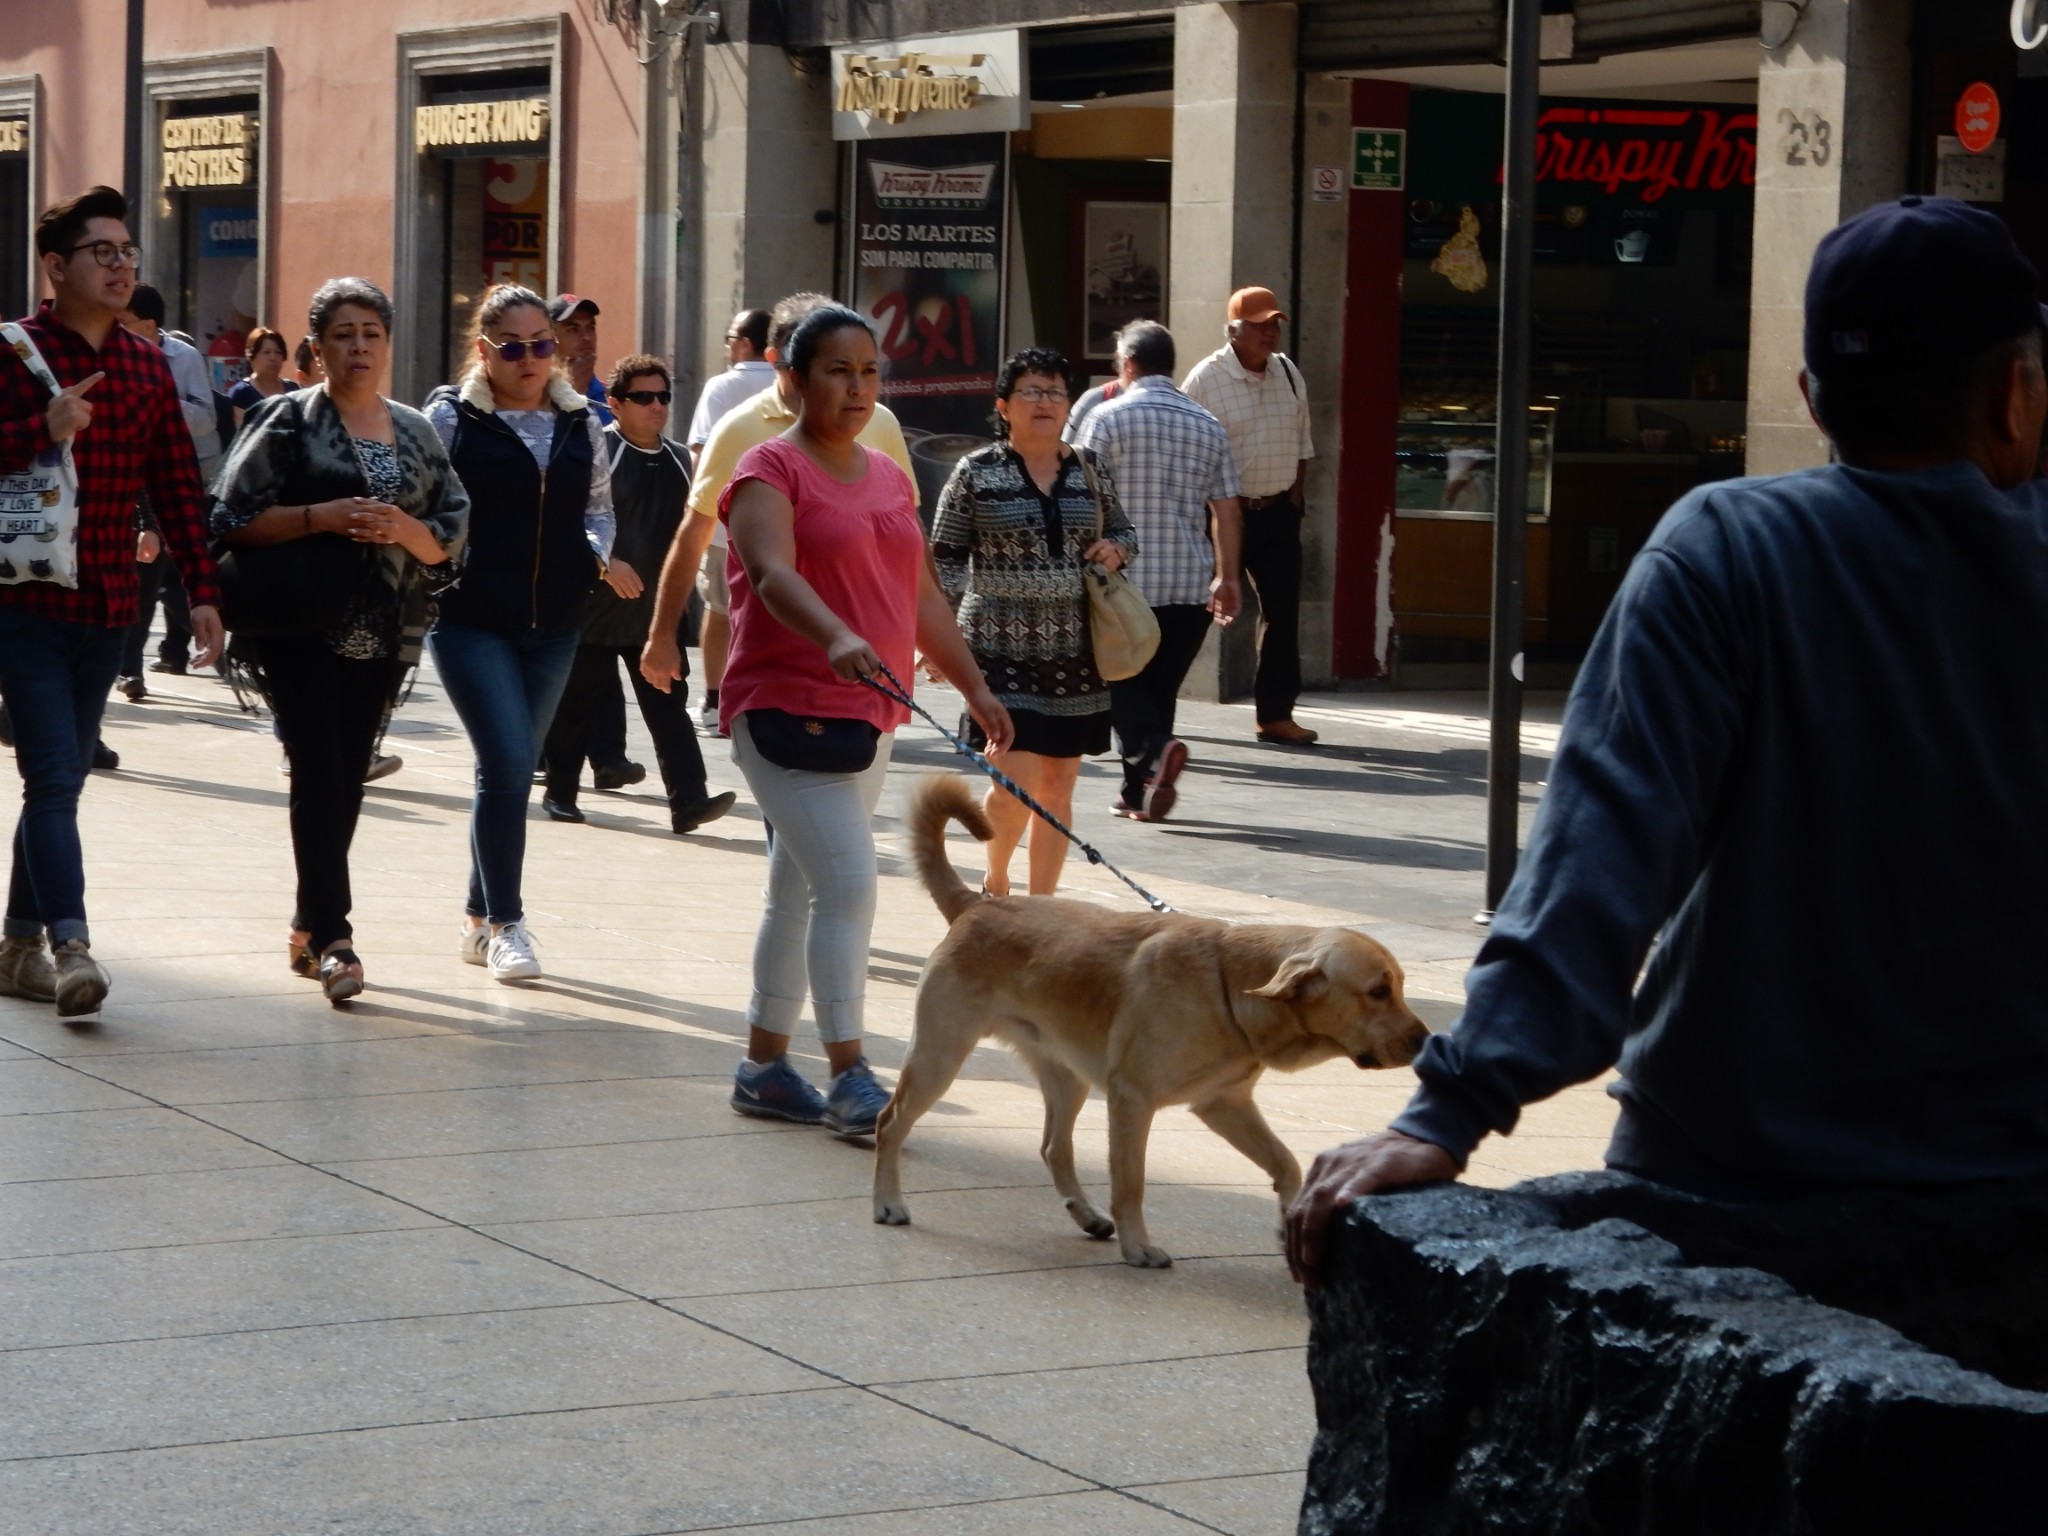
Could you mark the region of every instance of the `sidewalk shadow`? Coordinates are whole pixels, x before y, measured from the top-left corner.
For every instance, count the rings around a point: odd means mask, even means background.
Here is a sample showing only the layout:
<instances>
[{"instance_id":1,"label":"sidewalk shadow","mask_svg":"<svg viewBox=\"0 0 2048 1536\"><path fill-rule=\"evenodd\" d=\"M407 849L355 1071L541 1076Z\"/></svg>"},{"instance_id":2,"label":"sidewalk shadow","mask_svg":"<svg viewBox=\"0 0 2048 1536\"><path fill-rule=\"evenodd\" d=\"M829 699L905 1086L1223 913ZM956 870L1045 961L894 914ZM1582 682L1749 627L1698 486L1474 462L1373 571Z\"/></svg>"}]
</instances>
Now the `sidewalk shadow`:
<instances>
[{"instance_id":1,"label":"sidewalk shadow","mask_svg":"<svg viewBox=\"0 0 2048 1536\"><path fill-rule=\"evenodd\" d=\"M1365 864L1471 872L1484 870L1485 852L1483 844L1467 842L1428 842L1417 839L1375 837L1308 829L1284 830L1199 821L1176 820L1159 824L1160 832L1199 841L1242 844L1274 852L1303 853L1325 858Z\"/></svg>"},{"instance_id":2,"label":"sidewalk shadow","mask_svg":"<svg viewBox=\"0 0 2048 1536\"><path fill-rule=\"evenodd\" d=\"M702 829L687 834L678 834L666 827L621 819L594 819L584 825L587 829L602 832L621 833L675 844L684 849L691 848L750 854L765 857L768 850L765 842L757 839L732 838L709 835ZM735 807L725 820L739 815L739 807ZM744 819L759 820L757 814Z\"/></svg>"},{"instance_id":3,"label":"sidewalk shadow","mask_svg":"<svg viewBox=\"0 0 2048 1536\"><path fill-rule=\"evenodd\" d=\"M105 774L112 779L202 798L271 807L283 811L289 809L289 789L234 785L124 767ZM433 808L466 811L471 803L468 798L368 785L363 805L363 814L389 820L423 825L430 819L407 810L401 802L412 802Z\"/></svg>"},{"instance_id":4,"label":"sidewalk shadow","mask_svg":"<svg viewBox=\"0 0 2048 1536\"><path fill-rule=\"evenodd\" d=\"M576 1002L625 1008L674 1022L712 1029L743 1039L745 1032L745 1014L740 1010L697 1003L665 995L581 978L548 977L520 984L521 992L553 994Z\"/></svg>"},{"instance_id":5,"label":"sidewalk shadow","mask_svg":"<svg viewBox=\"0 0 2048 1536\"><path fill-rule=\"evenodd\" d=\"M175 776L124 767L105 775L115 780L134 783L194 797L273 807L281 811L289 807L288 791L236 785Z\"/></svg>"},{"instance_id":6,"label":"sidewalk shadow","mask_svg":"<svg viewBox=\"0 0 2048 1536\"><path fill-rule=\"evenodd\" d=\"M380 803L390 807L393 803L404 804L409 803L440 810L465 813L472 807L473 795L429 791L403 788L380 781L365 786L364 808L367 812Z\"/></svg>"},{"instance_id":7,"label":"sidewalk shadow","mask_svg":"<svg viewBox=\"0 0 2048 1536\"><path fill-rule=\"evenodd\" d=\"M642 991L572 978L543 978L506 988L502 994L471 995L438 993L418 988L378 985L350 1007L358 1012L444 1027L461 1028L450 1018L383 1006L376 1000L383 996L394 996L461 1010L501 1023L510 1018L544 1024L555 1018L580 1016L547 1014L519 1007L518 998L556 997L586 1004L622 1007L668 1021L718 1031L739 1040L745 1038L745 1014L735 1009L683 1002ZM627 1020L620 1028L637 1027Z\"/></svg>"},{"instance_id":8,"label":"sidewalk shadow","mask_svg":"<svg viewBox=\"0 0 2048 1536\"><path fill-rule=\"evenodd\" d=\"M1483 798L1487 791L1487 753L1481 748L1451 747L1439 752L1366 747L1320 746L1310 749L1257 748L1259 755L1195 756L1189 770L1197 775L1254 782L1307 790L1338 789L1401 796L1457 795ZM1524 753L1521 784L1531 791L1549 774L1550 756ZM1222 738L1184 736L1183 741L1224 748L1242 747ZM1346 764L1355 769L1316 766L1327 762Z\"/></svg>"}]
</instances>

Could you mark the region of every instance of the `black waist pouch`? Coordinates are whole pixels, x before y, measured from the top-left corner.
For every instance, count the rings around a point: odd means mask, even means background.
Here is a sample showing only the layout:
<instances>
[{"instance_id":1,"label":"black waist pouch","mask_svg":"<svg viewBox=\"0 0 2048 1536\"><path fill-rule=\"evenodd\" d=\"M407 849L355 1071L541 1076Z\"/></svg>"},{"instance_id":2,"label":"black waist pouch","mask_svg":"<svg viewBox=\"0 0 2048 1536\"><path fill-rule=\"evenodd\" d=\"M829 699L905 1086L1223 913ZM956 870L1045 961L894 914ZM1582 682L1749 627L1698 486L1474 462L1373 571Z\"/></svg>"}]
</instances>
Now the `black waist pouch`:
<instances>
[{"instance_id":1,"label":"black waist pouch","mask_svg":"<svg viewBox=\"0 0 2048 1536\"><path fill-rule=\"evenodd\" d=\"M781 768L822 773L859 773L873 765L880 734L879 728L866 720L798 715L774 708L756 708L744 711L751 741L764 759Z\"/></svg>"}]
</instances>

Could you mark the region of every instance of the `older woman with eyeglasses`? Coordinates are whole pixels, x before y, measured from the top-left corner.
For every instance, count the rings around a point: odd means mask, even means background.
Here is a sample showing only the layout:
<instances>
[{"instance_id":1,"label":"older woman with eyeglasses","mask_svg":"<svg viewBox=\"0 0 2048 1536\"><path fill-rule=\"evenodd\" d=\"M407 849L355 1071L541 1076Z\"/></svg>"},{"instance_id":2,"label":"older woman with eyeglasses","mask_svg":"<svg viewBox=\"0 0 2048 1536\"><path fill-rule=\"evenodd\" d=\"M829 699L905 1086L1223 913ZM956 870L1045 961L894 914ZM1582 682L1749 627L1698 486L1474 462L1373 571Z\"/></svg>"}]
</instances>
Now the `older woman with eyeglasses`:
<instances>
[{"instance_id":1,"label":"older woman with eyeglasses","mask_svg":"<svg viewBox=\"0 0 2048 1536\"><path fill-rule=\"evenodd\" d=\"M472 868L459 954L503 982L538 977L542 971L526 928L521 884L533 771L575 657L584 602L599 579L606 579L614 534L608 458L590 403L556 366L557 339L542 297L520 286L499 284L485 293L473 324L474 359L457 385L437 390L426 408L472 501L469 542L462 575L444 598L429 643L437 670L477 755L476 794L471 817Z\"/></svg>"},{"instance_id":2,"label":"older woman with eyeglasses","mask_svg":"<svg viewBox=\"0 0 2048 1536\"><path fill-rule=\"evenodd\" d=\"M1017 736L1002 765L1018 786L1069 825L1081 757L1110 749L1110 693L1093 660L1083 571L1090 561L1117 570L1136 553L1136 539L1105 465L1092 460L1100 507L1077 450L1060 441L1070 398L1070 365L1057 350L1033 347L1009 357L998 374L994 445L961 458L942 493L931 534L939 577L990 689L1010 712ZM1029 894L1055 893L1068 842L1007 791L991 784L983 805L994 827L984 888L995 895L1009 895L1011 857L1030 829Z\"/></svg>"}]
</instances>

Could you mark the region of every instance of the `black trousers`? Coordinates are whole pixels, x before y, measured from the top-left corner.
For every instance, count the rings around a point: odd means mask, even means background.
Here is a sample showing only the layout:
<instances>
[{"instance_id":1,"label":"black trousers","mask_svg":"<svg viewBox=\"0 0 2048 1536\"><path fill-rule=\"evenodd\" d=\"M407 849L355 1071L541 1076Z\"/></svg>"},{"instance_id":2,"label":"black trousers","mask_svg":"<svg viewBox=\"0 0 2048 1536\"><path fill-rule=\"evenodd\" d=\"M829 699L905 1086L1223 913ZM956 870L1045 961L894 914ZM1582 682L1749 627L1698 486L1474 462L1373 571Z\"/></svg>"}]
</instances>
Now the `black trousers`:
<instances>
[{"instance_id":1,"label":"black trousers","mask_svg":"<svg viewBox=\"0 0 2048 1536\"><path fill-rule=\"evenodd\" d=\"M1301 541L1302 514L1284 494L1257 511L1247 506L1243 515L1242 566L1258 598L1262 627L1254 686L1255 719L1261 727L1290 719L1302 687L1298 629L1303 560Z\"/></svg>"},{"instance_id":2,"label":"black trousers","mask_svg":"<svg viewBox=\"0 0 2048 1536\"><path fill-rule=\"evenodd\" d=\"M1123 800L1130 806L1141 804L1145 784L1154 771L1162 746L1173 734L1178 692L1202 645L1212 621L1205 604L1154 606L1162 641L1151 662L1135 677L1110 684L1111 712L1123 765Z\"/></svg>"},{"instance_id":3,"label":"black trousers","mask_svg":"<svg viewBox=\"0 0 2048 1536\"><path fill-rule=\"evenodd\" d=\"M584 752L592 767L617 767L627 762L627 723L623 687L615 667L594 676L589 701ZM636 660L628 664L628 671L637 671Z\"/></svg>"},{"instance_id":4,"label":"black trousers","mask_svg":"<svg viewBox=\"0 0 2048 1536\"><path fill-rule=\"evenodd\" d=\"M292 926L310 932L313 951L352 937L349 855L364 793L363 780L397 673L396 659L361 660L338 657L320 636L266 638L251 640L291 767L289 812L297 877L297 909Z\"/></svg>"},{"instance_id":5,"label":"black trousers","mask_svg":"<svg viewBox=\"0 0 2048 1536\"><path fill-rule=\"evenodd\" d=\"M624 662L643 718L654 741L657 762L671 810L701 801L706 792L706 769L695 729L688 711L686 686L680 682L667 694L655 688L638 671L640 648L636 646L579 645L565 689L546 737L542 754L548 797L573 803L592 736L593 716L604 708L605 692L616 689L617 668Z\"/></svg>"},{"instance_id":6,"label":"black trousers","mask_svg":"<svg viewBox=\"0 0 2048 1536\"><path fill-rule=\"evenodd\" d=\"M192 641L188 602L181 579L167 551L152 562L137 564L140 588L138 618L130 627L124 645L120 676L137 676L143 672L143 654L157 601L161 595L165 613L166 632L158 647L159 659L182 666L188 664Z\"/></svg>"}]
</instances>

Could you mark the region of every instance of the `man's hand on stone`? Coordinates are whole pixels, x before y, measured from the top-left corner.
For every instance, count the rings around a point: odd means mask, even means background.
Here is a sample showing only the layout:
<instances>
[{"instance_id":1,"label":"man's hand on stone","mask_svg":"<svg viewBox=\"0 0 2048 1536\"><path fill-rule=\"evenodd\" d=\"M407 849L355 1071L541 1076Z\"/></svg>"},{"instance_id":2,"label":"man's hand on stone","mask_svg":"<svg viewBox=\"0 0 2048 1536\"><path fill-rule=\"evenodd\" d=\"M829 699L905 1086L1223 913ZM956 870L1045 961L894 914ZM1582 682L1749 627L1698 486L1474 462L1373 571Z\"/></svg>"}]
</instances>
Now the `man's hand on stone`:
<instances>
[{"instance_id":1,"label":"man's hand on stone","mask_svg":"<svg viewBox=\"0 0 2048 1536\"><path fill-rule=\"evenodd\" d=\"M1434 1144L1389 1130L1319 1153L1298 1197L1287 1213L1284 1236L1290 1272L1297 1283L1306 1286L1318 1284L1328 1226L1334 1216L1356 1198L1375 1193L1454 1180L1461 1170L1449 1153Z\"/></svg>"}]
</instances>

